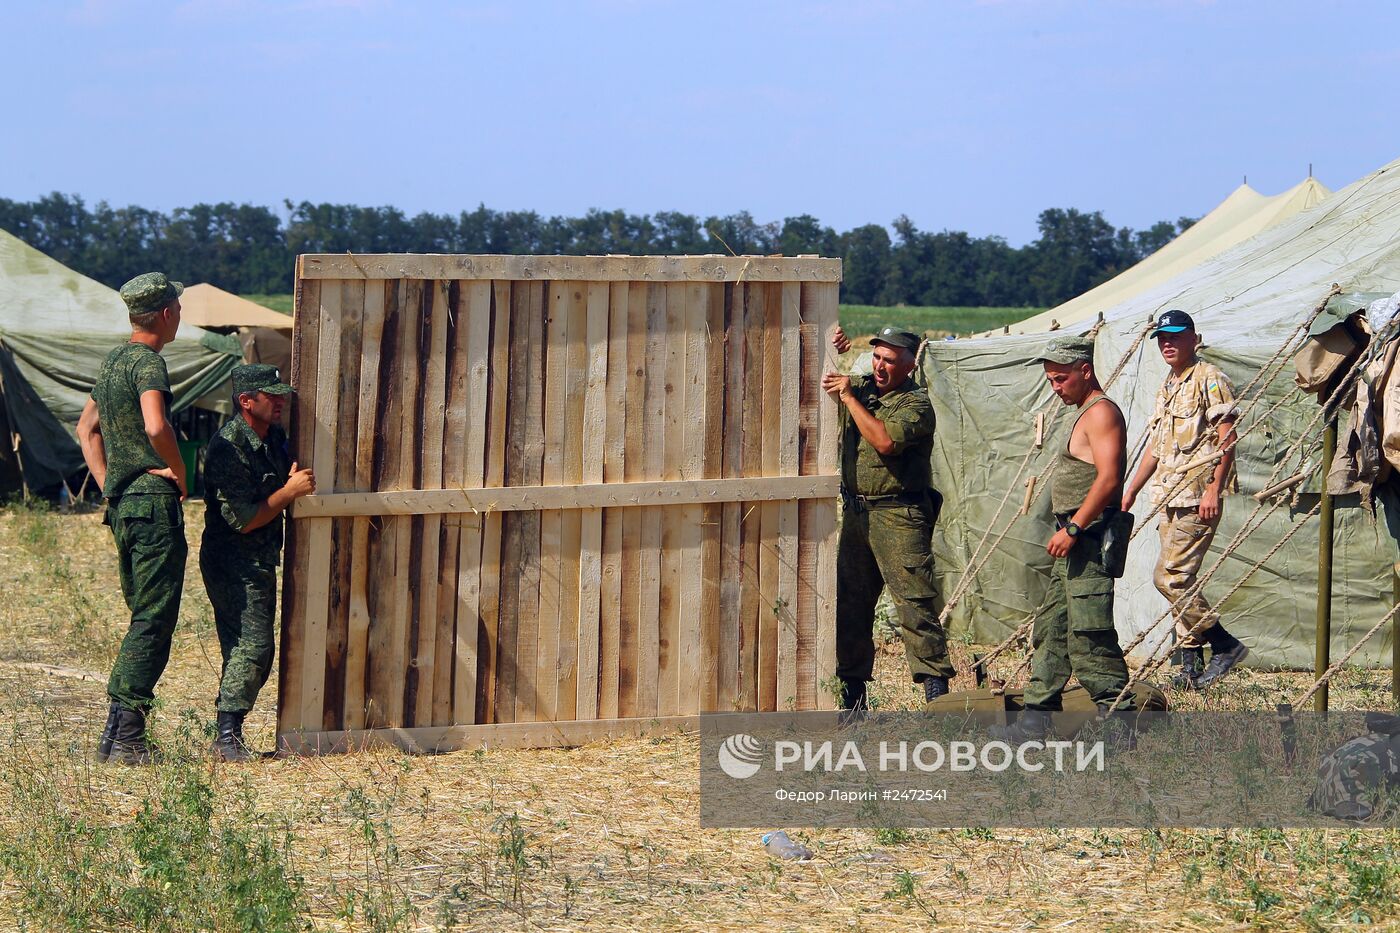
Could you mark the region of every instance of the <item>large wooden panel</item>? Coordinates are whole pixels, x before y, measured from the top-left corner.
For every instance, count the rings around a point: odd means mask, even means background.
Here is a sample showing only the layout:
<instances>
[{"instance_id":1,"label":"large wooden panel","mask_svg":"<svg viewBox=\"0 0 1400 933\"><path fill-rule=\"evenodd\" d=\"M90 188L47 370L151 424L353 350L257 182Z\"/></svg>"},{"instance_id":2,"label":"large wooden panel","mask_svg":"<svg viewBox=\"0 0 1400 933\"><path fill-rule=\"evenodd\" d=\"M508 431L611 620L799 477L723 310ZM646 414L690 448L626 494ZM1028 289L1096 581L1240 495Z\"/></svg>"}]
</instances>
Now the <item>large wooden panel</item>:
<instances>
[{"instance_id":1,"label":"large wooden panel","mask_svg":"<svg viewBox=\"0 0 1400 933\"><path fill-rule=\"evenodd\" d=\"M831 704L822 684L834 669L835 411L818 386L836 316L838 261L765 257L603 257L307 256L299 261L293 379L299 393L292 434L295 456L317 471L319 490L294 508L286 556L279 726L287 747L307 751L359 747L379 736L414 736L404 747L426 750L485 743L546 744L616 733L615 721L688 723L707 710L814 708Z\"/></svg>"}]
</instances>

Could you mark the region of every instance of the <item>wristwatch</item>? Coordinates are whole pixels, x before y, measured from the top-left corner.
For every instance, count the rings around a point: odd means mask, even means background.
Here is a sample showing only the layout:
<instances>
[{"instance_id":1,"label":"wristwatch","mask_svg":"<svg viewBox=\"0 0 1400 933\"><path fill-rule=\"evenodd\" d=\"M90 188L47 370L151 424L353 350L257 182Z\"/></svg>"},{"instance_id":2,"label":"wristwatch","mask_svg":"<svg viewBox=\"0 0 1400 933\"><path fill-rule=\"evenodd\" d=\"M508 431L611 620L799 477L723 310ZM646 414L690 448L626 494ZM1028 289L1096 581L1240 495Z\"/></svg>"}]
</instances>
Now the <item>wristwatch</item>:
<instances>
[{"instance_id":1,"label":"wristwatch","mask_svg":"<svg viewBox=\"0 0 1400 933\"><path fill-rule=\"evenodd\" d=\"M1076 538L1080 533L1082 529L1075 522L1071 521L1065 525L1065 530L1069 537Z\"/></svg>"}]
</instances>

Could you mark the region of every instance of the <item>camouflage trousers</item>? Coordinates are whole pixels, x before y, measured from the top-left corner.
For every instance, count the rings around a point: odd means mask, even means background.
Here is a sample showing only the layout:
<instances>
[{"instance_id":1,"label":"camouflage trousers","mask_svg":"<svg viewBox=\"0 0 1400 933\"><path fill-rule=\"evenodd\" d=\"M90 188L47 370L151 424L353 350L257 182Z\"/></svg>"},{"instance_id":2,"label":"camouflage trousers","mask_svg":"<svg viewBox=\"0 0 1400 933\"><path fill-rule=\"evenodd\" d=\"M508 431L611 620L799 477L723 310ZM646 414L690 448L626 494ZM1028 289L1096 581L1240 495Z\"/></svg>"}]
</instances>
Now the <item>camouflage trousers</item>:
<instances>
[{"instance_id":1,"label":"camouflage trousers","mask_svg":"<svg viewBox=\"0 0 1400 933\"><path fill-rule=\"evenodd\" d=\"M1196 507L1165 508L1159 521L1160 553L1154 572L1154 583L1158 591L1173 605L1196 584L1198 575L1219 524L1219 517L1209 521L1202 519ZM1209 603L1198 593L1174 611L1178 647L1201 647L1200 631L1193 637L1187 637L1209 610Z\"/></svg>"},{"instance_id":2,"label":"camouflage trousers","mask_svg":"<svg viewBox=\"0 0 1400 933\"><path fill-rule=\"evenodd\" d=\"M200 567L213 610L223 663L216 706L219 712L246 712L252 709L258 694L270 675L275 654L274 625L277 601L275 564L249 560L216 543L206 542L200 553Z\"/></svg>"},{"instance_id":3,"label":"camouflage trousers","mask_svg":"<svg viewBox=\"0 0 1400 933\"><path fill-rule=\"evenodd\" d=\"M187 551L182 505L177 497L162 495L128 495L109 502L104 522L110 527L116 545L121 589L132 619L119 648L107 688L109 697L129 710L146 710L153 704L155 686L167 665L182 594Z\"/></svg>"},{"instance_id":4,"label":"camouflage trousers","mask_svg":"<svg viewBox=\"0 0 1400 933\"><path fill-rule=\"evenodd\" d=\"M894 604L912 677L919 680L930 675L953 677L954 671L947 654L945 633L937 618L931 547L932 520L928 509L898 506L881 508L847 507L843 512L837 552L836 635L837 675L846 680L863 681L871 679L875 653L873 634L875 607L883 588L888 588Z\"/></svg>"},{"instance_id":5,"label":"camouflage trousers","mask_svg":"<svg viewBox=\"0 0 1400 933\"><path fill-rule=\"evenodd\" d=\"M1032 632L1033 654L1029 679L1024 695L1026 708L1053 711L1061 710L1061 695L1072 674L1096 703L1111 703L1127 683L1128 672L1113 620L1114 582L1104 571L1101 554L1104 523L1098 523L1082 530L1067 557L1055 560L1049 591L1037 615ZM1135 708L1131 693L1118 708L1128 710Z\"/></svg>"}]
</instances>

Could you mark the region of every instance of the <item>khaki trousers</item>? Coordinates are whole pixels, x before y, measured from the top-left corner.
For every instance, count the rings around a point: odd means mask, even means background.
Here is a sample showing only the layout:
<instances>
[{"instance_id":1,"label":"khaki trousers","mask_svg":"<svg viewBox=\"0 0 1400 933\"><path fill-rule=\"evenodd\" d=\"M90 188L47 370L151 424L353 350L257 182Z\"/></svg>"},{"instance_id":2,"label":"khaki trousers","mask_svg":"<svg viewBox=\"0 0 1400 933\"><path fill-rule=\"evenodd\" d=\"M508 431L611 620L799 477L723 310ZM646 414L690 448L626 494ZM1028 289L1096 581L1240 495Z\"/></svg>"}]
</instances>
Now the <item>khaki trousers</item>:
<instances>
[{"instance_id":1,"label":"khaki trousers","mask_svg":"<svg viewBox=\"0 0 1400 933\"><path fill-rule=\"evenodd\" d=\"M1154 572L1154 585L1172 605L1195 585L1203 562L1217 530L1219 518L1209 521L1202 520L1196 507L1165 509L1160 520L1159 531L1161 545L1159 559ZM1202 626L1193 637L1189 635L1211 608L1200 593L1173 610L1178 647L1200 648L1202 641L1200 636L1210 624Z\"/></svg>"}]
</instances>

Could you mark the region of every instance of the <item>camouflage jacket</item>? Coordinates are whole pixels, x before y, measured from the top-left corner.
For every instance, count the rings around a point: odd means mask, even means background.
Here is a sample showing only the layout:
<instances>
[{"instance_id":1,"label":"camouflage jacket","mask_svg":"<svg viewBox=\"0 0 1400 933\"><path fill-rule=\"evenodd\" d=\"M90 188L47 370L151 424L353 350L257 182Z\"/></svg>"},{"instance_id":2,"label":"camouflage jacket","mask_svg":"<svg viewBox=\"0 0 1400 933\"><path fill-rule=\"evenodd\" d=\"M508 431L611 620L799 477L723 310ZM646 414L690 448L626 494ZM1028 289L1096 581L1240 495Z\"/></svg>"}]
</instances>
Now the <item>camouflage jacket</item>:
<instances>
[{"instance_id":1,"label":"camouflage jacket","mask_svg":"<svg viewBox=\"0 0 1400 933\"><path fill-rule=\"evenodd\" d=\"M1219 368L1203 360L1199 360L1179 377L1170 374L1158 391L1151 429L1151 449L1160 461L1152 492L1154 505L1182 480L1184 467L1219 450L1218 430L1221 423L1233 419L1238 413L1232 384ZM1190 508L1198 505L1214 473L1215 465L1192 468L1189 480L1175 492L1167 506L1175 508ZM1239 492L1233 464L1221 493Z\"/></svg>"},{"instance_id":2,"label":"camouflage jacket","mask_svg":"<svg viewBox=\"0 0 1400 933\"><path fill-rule=\"evenodd\" d=\"M910 377L899 387L882 396L877 392L873 376L851 377L851 391L859 402L884 424L895 448L891 454L882 455L864 438L844 405L839 408L842 486L849 493L873 496L923 492L931 487L930 462L935 425L935 415L926 391Z\"/></svg>"},{"instance_id":3,"label":"camouflage jacket","mask_svg":"<svg viewBox=\"0 0 1400 933\"><path fill-rule=\"evenodd\" d=\"M1345 742L1323 759L1319 767L1317 783L1308 802L1312 809L1337 819L1360 821L1369 819L1391 793L1400 788L1400 735L1372 732Z\"/></svg>"},{"instance_id":4,"label":"camouflage jacket","mask_svg":"<svg viewBox=\"0 0 1400 933\"><path fill-rule=\"evenodd\" d=\"M208 446L205 464L206 521L204 535L205 547L233 548L239 556L260 562L276 564L279 560L283 537L283 517L280 513L267 524L246 534L241 531L255 516L260 505L287 482L291 470L286 437L280 426L272 426L265 439L260 439L242 416L235 416L221 429Z\"/></svg>"},{"instance_id":5,"label":"camouflage jacket","mask_svg":"<svg viewBox=\"0 0 1400 933\"><path fill-rule=\"evenodd\" d=\"M155 450L147 436L140 398L147 391L161 391L168 418L172 394L165 360L153 349L145 344L130 342L111 350L101 365L91 396L97 404L100 428L107 465L107 474L102 494L111 500L129 494L178 494L177 488L170 480L150 475L149 470L166 468L167 464Z\"/></svg>"}]
</instances>

